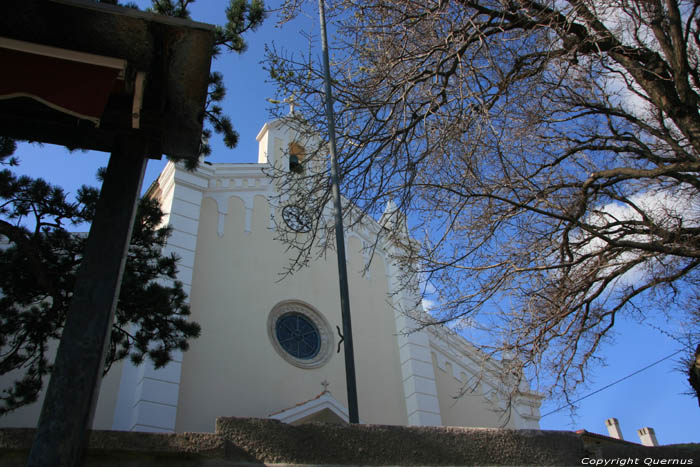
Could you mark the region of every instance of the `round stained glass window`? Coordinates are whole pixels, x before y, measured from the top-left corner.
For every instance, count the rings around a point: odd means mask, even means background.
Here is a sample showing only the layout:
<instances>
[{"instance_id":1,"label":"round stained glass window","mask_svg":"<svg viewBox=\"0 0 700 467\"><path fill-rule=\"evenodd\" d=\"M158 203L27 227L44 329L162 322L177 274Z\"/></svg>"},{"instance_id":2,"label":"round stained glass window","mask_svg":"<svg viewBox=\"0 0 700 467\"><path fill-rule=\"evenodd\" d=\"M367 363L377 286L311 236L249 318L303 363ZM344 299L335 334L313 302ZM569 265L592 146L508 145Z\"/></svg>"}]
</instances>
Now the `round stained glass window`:
<instances>
[{"instance_id":1,"label":"round stained glass window","mask_svg":"<svg viewBox=\"0 0 700 467\"><path fill-rule=\"evenodd\" d=\"M325 364L332 357L333 341L333 335L329 323L323 315L310 305L298 300L287 300L276 304L268 316L267 325L268 335L275 350L282 358L292 365L306 369L317 368Z\"/></svg>"},{"instance_id":2,"label":"round stained glass window","mask_svg":"<svg viewBox=\"0 0 700 467\"><path fill-rule=\"evenodd\" d=\"M277 320L276 327L276 335L279 343L284 350L294 357L305 360L311 359L317 355L320 349L321 341L319 331L313 323L303 315L295 313L289 313L282 316Z\"/></svg>"}]
</instances>

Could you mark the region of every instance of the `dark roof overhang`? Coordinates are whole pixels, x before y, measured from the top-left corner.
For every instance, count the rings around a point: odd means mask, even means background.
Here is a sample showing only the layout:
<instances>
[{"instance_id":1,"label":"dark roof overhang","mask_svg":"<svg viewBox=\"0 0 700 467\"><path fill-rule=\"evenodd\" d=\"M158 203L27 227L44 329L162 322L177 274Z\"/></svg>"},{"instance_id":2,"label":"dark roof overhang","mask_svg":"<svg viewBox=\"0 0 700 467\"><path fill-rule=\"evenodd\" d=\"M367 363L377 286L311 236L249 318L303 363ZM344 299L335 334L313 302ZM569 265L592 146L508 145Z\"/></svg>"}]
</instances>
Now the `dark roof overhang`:
<instances>
[{"instance_id":1,"label":"dark roof overhang","mask_svg":"<svg viewBox=\"0 0 700 467\"><path fill-rule=\"evenodd\" d=\"M110 152L114 149L117 138L130 135L145 139L148 156L156 157L165 154L177 159L198 157L214 37L214 26L147 13L88 0L3 0L0 4L0 62L4 66L0 78L0 134L17 138Z\"/></svg>"}]
</instances>

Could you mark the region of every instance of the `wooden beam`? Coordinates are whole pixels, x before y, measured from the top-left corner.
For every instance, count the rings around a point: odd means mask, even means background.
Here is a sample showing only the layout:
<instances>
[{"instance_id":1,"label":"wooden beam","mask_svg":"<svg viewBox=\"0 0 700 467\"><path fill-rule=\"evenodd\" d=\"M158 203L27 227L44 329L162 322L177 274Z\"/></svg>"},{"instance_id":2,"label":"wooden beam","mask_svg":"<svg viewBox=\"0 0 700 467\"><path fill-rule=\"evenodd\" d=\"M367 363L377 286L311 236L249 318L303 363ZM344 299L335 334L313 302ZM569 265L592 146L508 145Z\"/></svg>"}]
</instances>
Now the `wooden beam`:
<instances>
[{"instance_id":1,"label":"wooden beam","mask_svg":"<svg viewBox=\"0 0 700 467\"><path fill-rule=\"evenodd\" d=\"M120 79L123 79L127 64L126 60L61 48L48 46L31 42L17 40L0 36L0 48L4 48L16 51L66 60L120 70Z\"/></svg>"},{"instance_id":2,"label":"wooden beam","mask_svg":"<svg viewBox=\"0 0 700 467\"><path fill-rule=\"evenodd\" d=\"M28 466L78 466L82 464L101 383L119 291L146 163L144 155L144 141L136 138L122 138L116 142L116 148L110 159L87 242L84 257L77 275L73 298L58 350L28 462Z\"/></svg>"}]
</instances>

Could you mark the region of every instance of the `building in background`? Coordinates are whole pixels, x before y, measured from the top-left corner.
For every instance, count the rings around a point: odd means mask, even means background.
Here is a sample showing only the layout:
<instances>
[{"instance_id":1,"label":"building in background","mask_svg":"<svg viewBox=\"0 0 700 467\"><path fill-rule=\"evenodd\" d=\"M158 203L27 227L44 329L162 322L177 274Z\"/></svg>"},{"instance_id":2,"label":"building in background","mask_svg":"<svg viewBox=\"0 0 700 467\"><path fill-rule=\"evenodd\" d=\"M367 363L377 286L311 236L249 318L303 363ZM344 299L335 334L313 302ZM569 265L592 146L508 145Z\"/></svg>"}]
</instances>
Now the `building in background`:
<instances>
[{"instance_id":1,"label":"building in background","mask_svg":"<svg viewBox=\"0 0 700 467\"><path fill-rule=\"evenodd\" d=\"M97 429L172 432L212 432L216 416L275 418L288 423L311 421L347 421L344 357L337 352L341 319L335 254L322 258L293 275L281 278L290 253L275 237L275 220L301 232L305 229L303 205L273 206L274 186L261 169L270 163L297 171L305 143L279 120L264 125L258 136L259 155L257 164L202 164L192 173L170 162L147 193L159 200L173 231L166 250L179 256L179 277L189 295L193 319L202 326L201 337L191 342L191 349L158 371L148 363L137 367L123 361L115 365L103 381L94 424ZM367 248L390 216L388 210L386 217L346 232L347 255L360 421L373 424L500 427L539 428L540 396L523 386L505 418L498 360L488 359L467 341L447 328L427 328L406 334L402 331L414 329L411 319L396 309L412 301L398 287L399 271L390 259L393 245L381 241L371 258ZM41 401L0 418L0 426L34 426L40 410Z\"/></svg>"}]
</instances>

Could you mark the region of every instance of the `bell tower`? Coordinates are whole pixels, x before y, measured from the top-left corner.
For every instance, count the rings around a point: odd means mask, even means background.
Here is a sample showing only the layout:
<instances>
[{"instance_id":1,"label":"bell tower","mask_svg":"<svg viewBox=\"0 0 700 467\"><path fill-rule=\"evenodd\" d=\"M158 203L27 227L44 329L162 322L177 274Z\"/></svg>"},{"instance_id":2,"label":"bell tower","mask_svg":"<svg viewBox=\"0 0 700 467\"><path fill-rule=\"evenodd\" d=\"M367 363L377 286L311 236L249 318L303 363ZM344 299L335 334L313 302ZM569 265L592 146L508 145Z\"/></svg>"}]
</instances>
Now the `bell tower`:
<instances>
[{"instance_id":1,"label":"bell tower","mask_svg":"<svg viewBox=\"0 0 700 467\"><path fill-rule=\"evenodd\" d=\"M265 123L256 138L259 144L258 155L258 163L263 164L267 163L281 170L287 171L298 174L304 174L309 156L317 151L326 152L326 147L318 137L310 133L306 134L291 128L280 119Z\"/></svg>"}]
</instances>

